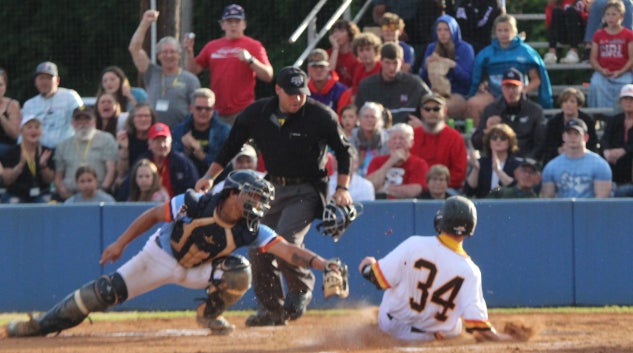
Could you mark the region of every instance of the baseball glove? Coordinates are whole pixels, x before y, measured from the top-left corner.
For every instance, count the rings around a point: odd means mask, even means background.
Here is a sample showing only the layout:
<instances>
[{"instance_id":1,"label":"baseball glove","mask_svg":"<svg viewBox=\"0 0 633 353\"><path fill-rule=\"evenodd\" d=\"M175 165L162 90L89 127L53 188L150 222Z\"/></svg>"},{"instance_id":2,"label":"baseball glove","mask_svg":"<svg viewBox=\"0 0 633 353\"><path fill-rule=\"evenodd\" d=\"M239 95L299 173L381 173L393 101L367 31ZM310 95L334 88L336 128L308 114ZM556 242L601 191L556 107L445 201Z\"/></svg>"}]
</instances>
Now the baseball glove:
<instances>
[{"instance_id":1,"label":"baseball glove","mask_svg":"<svg viewBox=\"0 0 633 353\"><path fill-rule=\"evenodd\" d=\"M324 296L326 299L335 295L341 298L345 298L349 295L348 278L348 266L342 262L340 258L334 258L328 260L326 263L324 272L323 285Z\"/></svg>"},{"instance_id":2,"label":"baseball glove","mask_svg":"<svg viewBox=\"0 0 633 353\"><path fill-rule=\"evenodd\" d=\"M503 332L511 336L516 340L521 341L528 341L535 334L535 330L531 327L528 327L519 323L509 322L504 325Z\"/></svg>"}]
</instances>

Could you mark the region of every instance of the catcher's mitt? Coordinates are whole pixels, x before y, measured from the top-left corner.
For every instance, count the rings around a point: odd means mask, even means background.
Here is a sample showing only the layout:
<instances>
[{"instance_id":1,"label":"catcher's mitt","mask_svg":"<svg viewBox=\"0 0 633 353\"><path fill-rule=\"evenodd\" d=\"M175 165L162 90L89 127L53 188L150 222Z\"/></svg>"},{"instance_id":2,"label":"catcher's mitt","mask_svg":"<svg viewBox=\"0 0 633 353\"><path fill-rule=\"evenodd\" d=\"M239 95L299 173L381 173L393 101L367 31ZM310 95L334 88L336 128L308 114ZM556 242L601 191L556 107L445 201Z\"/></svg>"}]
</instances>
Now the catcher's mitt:
<instances>
[{"instance_id":1,"label":"catcher's mitt","mask_svg":"<svg viewBox=\"0 0 633 353\"><path fill-rule=\"evenodd\" d=\"M528 327L519 323L509 322L505 324L503 331L507 334L511 336L516 340L521 341L528 341L535 334L535 330L531 327Z\"/></svg>"},{"instance_id":2,"label":"catcher's mitt","mask_svg":"<svg viewBox=\"0 0 633 353\"><path fill-rule=\"evenodd\" d=\"M326 299L334 295L338 296L341 298L345 298L349 295L348 278L348 266L342 262L340 258L334 258L328 260L325 266L323 282L323 286L324 296Z\"/></svg>"}]
</instances>

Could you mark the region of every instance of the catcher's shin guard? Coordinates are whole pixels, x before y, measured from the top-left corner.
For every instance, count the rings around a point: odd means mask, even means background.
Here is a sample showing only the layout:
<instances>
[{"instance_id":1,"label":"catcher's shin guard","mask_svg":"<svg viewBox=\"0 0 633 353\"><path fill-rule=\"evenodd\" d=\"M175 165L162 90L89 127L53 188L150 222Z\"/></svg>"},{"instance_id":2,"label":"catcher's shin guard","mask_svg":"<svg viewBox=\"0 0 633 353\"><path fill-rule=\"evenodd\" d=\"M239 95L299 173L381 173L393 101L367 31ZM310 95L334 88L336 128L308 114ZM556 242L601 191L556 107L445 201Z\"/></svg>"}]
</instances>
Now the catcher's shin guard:
<instances>
[{"instance_id":1,"label":"catcher's shin guard","mask_svg":"<svg viewBox=\"0 0 633 353\"><path fill-rule=\"evenodd\" d=\"M250 265L247 259L239 255L232 254L225 257L214 260L211 278L211 284L207 289L207 297L205 302L198 306L197 311L197 321L201 326L209 328L215 334L227 334L233 330L234 326L228 323L225 319L220 316L226 309L238 301L250 287L252 278Z\"/></svg>"},{"instance_id":2,"label":"catcher's shin guard","mask_svg":"<svg viewBox=\"0 0 633 353\"><path fill-rule=\"evenodd\" d=\"M88 283L71 293L42 316L36 317L32 317L27 321L15 321L10 323L7 327L7 332L10 337L42 336L54 332L58 332L75 326L81 323L91 312L102 311L115 304L120 303L127 299L127 289L122 278L117 272L112 275L105 275L94 281Z\"/></svg>"}]
</instances>

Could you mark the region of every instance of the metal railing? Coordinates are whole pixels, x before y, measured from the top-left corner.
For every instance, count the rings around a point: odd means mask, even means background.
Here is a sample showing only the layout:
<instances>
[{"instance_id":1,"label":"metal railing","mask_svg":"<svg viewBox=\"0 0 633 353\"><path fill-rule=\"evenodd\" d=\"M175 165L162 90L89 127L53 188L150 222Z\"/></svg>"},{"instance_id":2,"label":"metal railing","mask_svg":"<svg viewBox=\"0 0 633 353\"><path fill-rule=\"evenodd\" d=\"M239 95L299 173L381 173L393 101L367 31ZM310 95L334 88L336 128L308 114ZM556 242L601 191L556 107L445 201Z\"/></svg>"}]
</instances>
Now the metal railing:
<instances>
[{"instance_id":1,"label":"metal railing","mask_svg":"<svg viewBox=\"0 0 633 353\"><path fill-rule=\"evenodd\" d=\"M344 14L348 20L351 16L350 15L352 0L344 0L320 31L316 34L316 19L319 12L328 0L320 0L314 7L289 38L289 43L294 44L303 33L308 29L307 40L307 45L305 49L297 59L293 65L297 67L301 66L309 54L316 46L319 42L328 32L336 21ZM358 23L371 4L371 0L366 0L365 3L353 19L354 22Z\"/></svg>"}]
</instances>

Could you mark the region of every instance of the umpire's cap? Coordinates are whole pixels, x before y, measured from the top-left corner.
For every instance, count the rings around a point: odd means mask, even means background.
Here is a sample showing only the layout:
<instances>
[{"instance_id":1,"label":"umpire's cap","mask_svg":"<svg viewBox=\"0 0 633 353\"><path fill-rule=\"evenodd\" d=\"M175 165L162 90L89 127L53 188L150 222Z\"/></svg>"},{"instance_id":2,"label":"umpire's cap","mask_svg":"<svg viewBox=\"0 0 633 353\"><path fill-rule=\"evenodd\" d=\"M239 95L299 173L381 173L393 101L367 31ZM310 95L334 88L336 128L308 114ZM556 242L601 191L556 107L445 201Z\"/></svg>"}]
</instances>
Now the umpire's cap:
<instances>
[{"instance_id":1,"label":"umpire's cap","mask_svg":"<svg viewBox=\"0 0 633 353\"><path fill-rule=\"evenodd\" d=\"M308 87L308 78L306 73L300 69L296 67L292 66L287 66L282 69L279 73L276 82L288 95L296 95L301 94L306 95L310 95L310 91Z\"/></svg>"}]
</instances>

